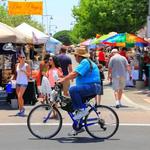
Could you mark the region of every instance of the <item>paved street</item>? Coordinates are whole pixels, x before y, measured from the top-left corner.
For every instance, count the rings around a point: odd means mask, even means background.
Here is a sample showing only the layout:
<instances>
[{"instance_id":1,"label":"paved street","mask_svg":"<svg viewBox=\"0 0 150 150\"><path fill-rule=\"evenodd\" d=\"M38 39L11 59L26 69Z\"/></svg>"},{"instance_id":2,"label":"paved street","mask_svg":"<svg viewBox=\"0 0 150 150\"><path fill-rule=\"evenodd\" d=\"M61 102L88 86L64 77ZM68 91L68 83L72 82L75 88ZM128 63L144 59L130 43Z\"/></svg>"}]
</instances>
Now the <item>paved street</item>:
<instances>
[{"instance_id":1,"label":"paved street","mask_svg":"<svg viewBox=\"0 0 150 150\"><path fill-rule=\"evenodd\" d=\"M150 144L149 140L150 138L150 132L149 127L145 126L120 126L119 130L115 136L108 140L96 140L90 137L86 132L82 133L75 137L70 137L66 134L71 130L70 126L63 126L62 130L61 131L54 139L50 140L41 140L37 139L30 134L26 127L27 126L1 126L0 129L0 135L1 133L0 140L0 146L2 150L9 150L7 149L16 150L45 150L49 149L54 150L70 150L82 149L89 150L93 149L98 150L98 149L107 150L111 149L120 150L149 150Z\"/></svg>"}]
</instances>

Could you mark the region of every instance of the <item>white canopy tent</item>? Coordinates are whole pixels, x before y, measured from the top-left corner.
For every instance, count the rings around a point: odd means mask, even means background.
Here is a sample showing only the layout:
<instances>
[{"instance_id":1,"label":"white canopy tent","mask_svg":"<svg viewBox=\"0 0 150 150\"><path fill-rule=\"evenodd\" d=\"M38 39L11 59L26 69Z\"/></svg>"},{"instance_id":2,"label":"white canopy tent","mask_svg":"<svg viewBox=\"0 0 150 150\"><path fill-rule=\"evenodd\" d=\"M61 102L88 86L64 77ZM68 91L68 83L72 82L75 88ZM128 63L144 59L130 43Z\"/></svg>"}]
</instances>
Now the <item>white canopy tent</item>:
<instances>
[{"instance_id":1,"label":"white canopy tent","mask_svg":"<svg viewBox=\"0 0 150 150\"><path fill-rule=\"evenodd\" d=\"M6 43L10 42L15 43L26 43L31 42L31 38L30 38L23 33L20 32L14 28L5 24L0 22L0 43Z\"/></svg>"},{"instance_id":2,"label":"white canopy tent","mask_svg":"<svg viewBox=\"0 0 150 150\"><path fill-rule=\"evenodd\" d=\"M47 43L46 42L48 39L50 37L37 29L25 23L23 23L16 27L17 30L22 33L25 34L31 38L32 38L32 43L34 44L38 44L36 45L41 44Z\"/></svg>"}]
</instances>

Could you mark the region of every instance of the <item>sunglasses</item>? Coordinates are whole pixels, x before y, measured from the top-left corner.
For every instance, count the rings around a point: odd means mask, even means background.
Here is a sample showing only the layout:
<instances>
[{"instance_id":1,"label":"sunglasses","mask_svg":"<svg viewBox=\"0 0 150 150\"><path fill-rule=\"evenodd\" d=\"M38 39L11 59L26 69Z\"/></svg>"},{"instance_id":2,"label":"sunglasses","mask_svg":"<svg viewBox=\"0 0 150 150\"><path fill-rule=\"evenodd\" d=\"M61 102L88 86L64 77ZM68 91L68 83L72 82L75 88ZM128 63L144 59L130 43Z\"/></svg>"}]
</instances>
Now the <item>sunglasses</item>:
<instances>
[{"instance_id":1,"label":"sunglasses","mask_svg":"<svg viewBox=\"0 0 150 150\"><path fill-rule=\"evenodd\" d=\"M49 57L49 61L52 61L54 59L50 58Z\"/></svg>"},{"instance_id":2,"label":"sunglasses","mask_svg":"<svg viewBox=\"0 0 150 150\"><path fill-rule=\"evenodd\" d=\"M22 58L26 58L24 57L18 57L22 59Z\"/></svg>"}]
</instances>

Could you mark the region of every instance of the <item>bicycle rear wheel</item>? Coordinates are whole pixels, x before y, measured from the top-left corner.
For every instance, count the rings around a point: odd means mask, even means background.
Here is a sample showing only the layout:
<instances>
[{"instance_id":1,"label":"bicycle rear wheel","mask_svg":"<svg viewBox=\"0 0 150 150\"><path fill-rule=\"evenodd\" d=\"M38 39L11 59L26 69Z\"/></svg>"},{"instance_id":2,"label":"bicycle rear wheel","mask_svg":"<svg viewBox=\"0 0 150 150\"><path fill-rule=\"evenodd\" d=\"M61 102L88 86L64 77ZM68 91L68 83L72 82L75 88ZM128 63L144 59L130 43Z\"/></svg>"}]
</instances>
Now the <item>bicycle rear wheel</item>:
<instances>
[{"instance_id":1,"label":"bicycle rear wheel","mask_svg":"<svg viewBox=\"0 0 150 150\"><path fill-rule=\"evenodd\" d=\"M27 120L27 124L28 128L32 135L33 135L38 138L43 139L49 139L55 136L60 130L62 126L62 117L60 113L57 108L51 106L46 104L42 104L33 108L29 114ZM55 114L56 118L55 118L51 116Z\"/></svg>"},{"instance_id":2,"label":"bicycle rear wheel","mask_svg":"<svg viewBox=\"0 0 150 150\"><path fill-rule=\"evenodd\" d=\"M118 129L119 125L119 119L115 111L111 108L107 106L102 105L98 105L95 109L96 110L90 109L89 114L86 116L85 121L85 128L89 135L90 135L95 138L102 139L107 139L111 137L115 134Z\"/></svg>"}]
</instances>

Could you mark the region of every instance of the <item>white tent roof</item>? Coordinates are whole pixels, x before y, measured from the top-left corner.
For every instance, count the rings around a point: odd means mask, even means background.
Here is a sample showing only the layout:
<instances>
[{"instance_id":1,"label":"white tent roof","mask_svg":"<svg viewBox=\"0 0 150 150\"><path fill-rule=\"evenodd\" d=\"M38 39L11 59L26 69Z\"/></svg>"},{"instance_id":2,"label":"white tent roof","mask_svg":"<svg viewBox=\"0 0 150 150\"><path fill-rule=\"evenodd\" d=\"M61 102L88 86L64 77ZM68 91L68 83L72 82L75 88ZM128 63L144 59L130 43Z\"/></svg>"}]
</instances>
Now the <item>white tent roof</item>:
<instances>
[{"instance_id":1,"label":"white tent roof","mask_svg":"<svg viewBox=\"0 0 150 150\"><path fill-rule=\"evenodd\" d=\"M0 22L0 34L1 32L0 37L0 43L5 43L9 42L16 43L25 43L30 42L31 39L27 36L23 35L25 34L20 32L19 31L12 27Z\"/></svg>"},{"instance_id":2,"label":"white tent roof","mask_svg":"<svg viewBox=\"0 0 150 150\"><path fill-rule=\"evenodd\" d=\"M49 36L45 34L37 29L25 23L23 23L16 27L16 29L20 32L21 32L25 34L33 39L33 44L41 44L46 43L47 39L48 41Z\"/></svg>"}]
</instances>

